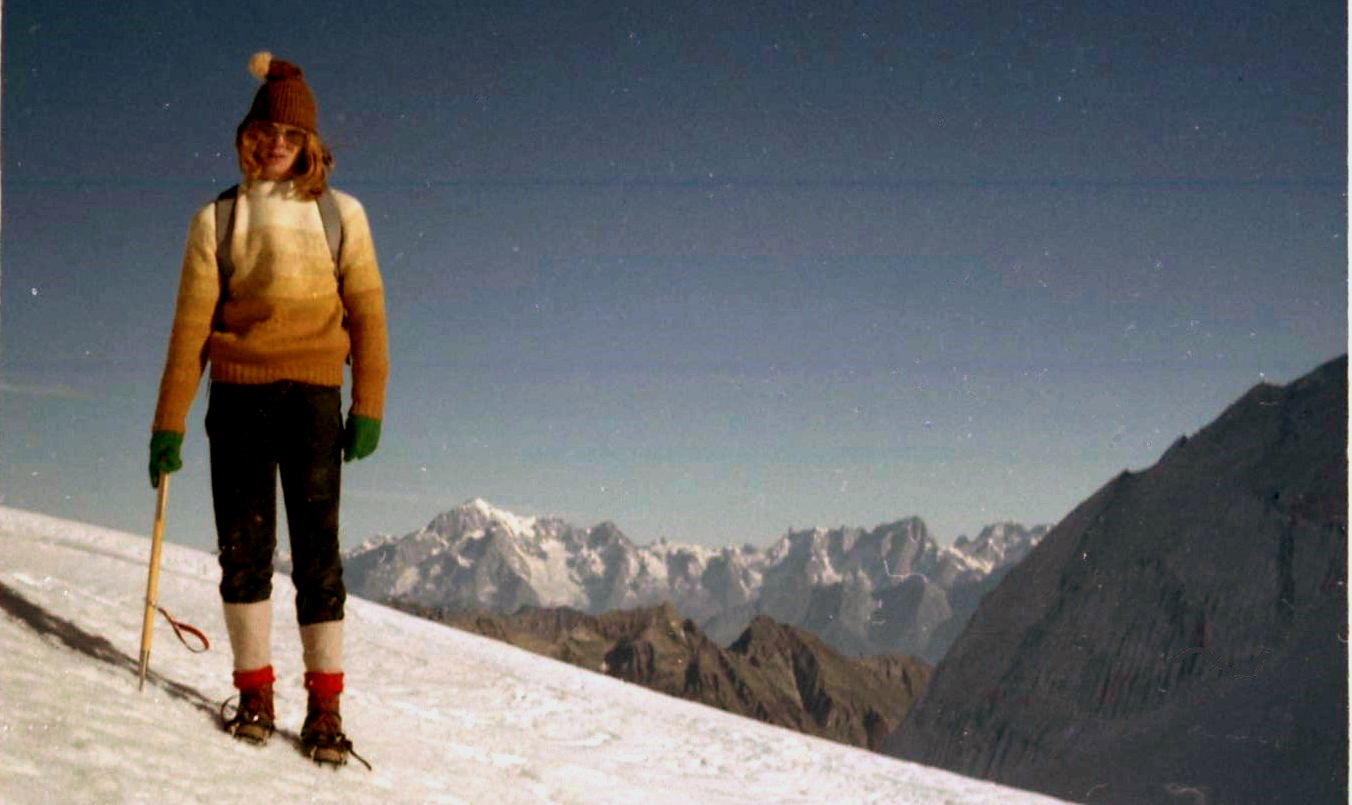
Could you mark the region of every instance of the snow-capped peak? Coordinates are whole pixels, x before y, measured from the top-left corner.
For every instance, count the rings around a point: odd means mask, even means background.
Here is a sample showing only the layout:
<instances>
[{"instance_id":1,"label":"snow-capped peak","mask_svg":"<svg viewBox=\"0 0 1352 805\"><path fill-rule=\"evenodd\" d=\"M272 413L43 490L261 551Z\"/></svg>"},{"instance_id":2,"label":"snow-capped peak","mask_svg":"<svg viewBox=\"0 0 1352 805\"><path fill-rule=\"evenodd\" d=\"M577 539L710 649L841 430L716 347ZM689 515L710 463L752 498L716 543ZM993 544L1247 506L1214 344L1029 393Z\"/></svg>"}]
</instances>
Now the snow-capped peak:
<instances>
[{"instance_id":1,"label":"snow-capped peak","mask_svg":"<svg viewBox=\"0 0 1352 805\"><path fill-rule=\"evenodd\" d=\"M433 534L453 543L465 538L479 538L490 530L518 541L534 541L536 534L537 517L522 517L492 504L482 498L476 497L435 517L422 531L426 534Z\"/></svg>"},{"instance_id":2,"label":"snow-capped peak","mask_svg":"<svg viewBox=\"0 0 1352 805\"><path fill-rule=\"evenodd\" d=\"M496 506L482 498L477 497L459 506L460 511L473 512L487 521L497 523L505 527L512 536L519 537L530 537L534 535L537 522L537 518L533 516L521 516Z\"/></svg>"}]
</instances>

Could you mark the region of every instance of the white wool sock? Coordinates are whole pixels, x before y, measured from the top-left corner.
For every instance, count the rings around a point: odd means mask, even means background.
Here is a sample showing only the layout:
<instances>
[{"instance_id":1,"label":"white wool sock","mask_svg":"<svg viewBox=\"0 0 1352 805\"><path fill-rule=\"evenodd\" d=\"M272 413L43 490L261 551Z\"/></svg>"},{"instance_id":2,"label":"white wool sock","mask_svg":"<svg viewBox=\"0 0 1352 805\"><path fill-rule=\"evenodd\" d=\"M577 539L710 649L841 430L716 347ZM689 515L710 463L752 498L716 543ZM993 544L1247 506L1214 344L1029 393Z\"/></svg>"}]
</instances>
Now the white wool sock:
<instances>
[{"instance_id":1,"label":"white wool sock","mask_svg":"<svg viewBox=\"0 0 1352 805\"><path fill-rule=\"evenodd\" d=\"M301 626L300 631L305 669L314 672L337 673L342 671L343 620L335 620Z\"/></svg>"},{"instance_id":2,"label":"white wool sock","mask_svg":"<svg viewBox=\"0 0 1352 805\"><path fill-rule=\"evenodd\" d=\"M270 650L270 639L272 615L271 601L266 600L258 602L243 604L224 603L225 620L233 655L234 670L241 671L255 670L271 665Z\"/></svg>"}]
</instances>

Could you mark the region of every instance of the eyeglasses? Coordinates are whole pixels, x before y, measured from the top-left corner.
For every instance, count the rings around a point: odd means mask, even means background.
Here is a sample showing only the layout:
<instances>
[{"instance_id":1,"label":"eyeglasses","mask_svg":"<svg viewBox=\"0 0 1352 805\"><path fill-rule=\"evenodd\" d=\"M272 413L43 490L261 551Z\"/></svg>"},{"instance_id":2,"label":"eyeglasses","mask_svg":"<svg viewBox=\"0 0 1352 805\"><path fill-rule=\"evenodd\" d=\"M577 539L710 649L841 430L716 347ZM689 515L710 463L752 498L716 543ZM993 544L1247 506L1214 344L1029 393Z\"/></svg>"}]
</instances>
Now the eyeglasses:
<instances>
[{"instance_id":1,"label":"eyeglasses","mask_svg":"<svg viewBox=\"0 0 1352 805\"><path fill-rule=\"evenodd\" d=\"M264 121L254 121L249 125L254 133L263 140L272 140L280 136L291 146L300 147L304 145L306 138L306 132L302 129Z\"/></svg>"}]
</instances>

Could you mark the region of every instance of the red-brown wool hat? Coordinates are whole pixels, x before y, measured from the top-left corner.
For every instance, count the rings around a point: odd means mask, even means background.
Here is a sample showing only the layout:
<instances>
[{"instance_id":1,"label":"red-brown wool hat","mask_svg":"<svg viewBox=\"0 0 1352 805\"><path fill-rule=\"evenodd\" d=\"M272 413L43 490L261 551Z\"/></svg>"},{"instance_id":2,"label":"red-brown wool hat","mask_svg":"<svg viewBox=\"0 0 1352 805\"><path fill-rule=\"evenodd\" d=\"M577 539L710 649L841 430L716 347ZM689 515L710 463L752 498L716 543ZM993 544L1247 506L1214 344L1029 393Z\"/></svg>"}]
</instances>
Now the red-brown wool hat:
<instances>
[{"instance_id":1,"label":"red-brown wool hat","mask_svg":"<svg viewBox=\"0 0 1352 805\"><path fill-rule=\"evenodd\" d=\"M255 120L265 121L297 127L310 132L316 132L317 106L313 95L303 79L301 69L290 62L274 58L270 52L263 51L253 54L249 62L249 72L264 82L255 95L252 105L241 126Z\"/></svg>"}]
</instances>

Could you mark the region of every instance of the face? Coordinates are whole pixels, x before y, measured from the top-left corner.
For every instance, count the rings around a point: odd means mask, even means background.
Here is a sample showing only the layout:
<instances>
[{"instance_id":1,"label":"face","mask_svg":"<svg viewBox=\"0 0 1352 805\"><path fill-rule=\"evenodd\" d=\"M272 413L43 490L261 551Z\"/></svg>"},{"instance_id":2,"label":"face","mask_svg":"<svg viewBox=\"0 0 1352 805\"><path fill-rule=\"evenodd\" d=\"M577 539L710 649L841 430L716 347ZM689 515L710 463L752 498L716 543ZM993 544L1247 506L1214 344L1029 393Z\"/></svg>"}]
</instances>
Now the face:
<instances>
[{"instance_id":1,"label":"face","mask_svg":"<svg viewBox=\"0 0 1352 805\"><path fill-rule=\"evenodd\" d=\"M305 133L302 129L268 122L256 122L251 124L256 136L254 155L260 166L260 178L273 181L291 178L302 147L305 141Z\"/></svg>"}]
</instances>

